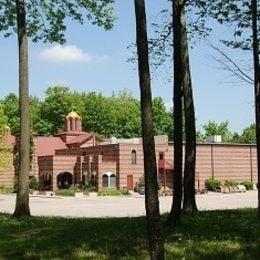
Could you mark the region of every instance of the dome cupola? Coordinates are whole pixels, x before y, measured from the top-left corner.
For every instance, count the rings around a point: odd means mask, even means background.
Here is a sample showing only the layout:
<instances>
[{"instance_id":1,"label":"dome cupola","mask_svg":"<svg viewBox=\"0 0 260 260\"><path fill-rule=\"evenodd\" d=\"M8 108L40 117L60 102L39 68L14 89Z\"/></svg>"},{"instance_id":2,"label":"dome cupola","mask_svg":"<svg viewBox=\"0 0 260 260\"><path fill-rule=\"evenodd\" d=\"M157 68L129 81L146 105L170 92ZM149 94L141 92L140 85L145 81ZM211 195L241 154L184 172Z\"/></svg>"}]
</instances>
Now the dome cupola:
<instances>
[{"instance_id":1,"label":"dome cupola","mask_svg":"<svg viewBox=\"0 0 260 260\"><path fill-rule=\"evenodd\" d=\"M65 132L81 132L82 130L82 125L81 118L76 112L72 111L66 116L65 120L64 129L65 127Z\"/></svg>"}]
</instances>

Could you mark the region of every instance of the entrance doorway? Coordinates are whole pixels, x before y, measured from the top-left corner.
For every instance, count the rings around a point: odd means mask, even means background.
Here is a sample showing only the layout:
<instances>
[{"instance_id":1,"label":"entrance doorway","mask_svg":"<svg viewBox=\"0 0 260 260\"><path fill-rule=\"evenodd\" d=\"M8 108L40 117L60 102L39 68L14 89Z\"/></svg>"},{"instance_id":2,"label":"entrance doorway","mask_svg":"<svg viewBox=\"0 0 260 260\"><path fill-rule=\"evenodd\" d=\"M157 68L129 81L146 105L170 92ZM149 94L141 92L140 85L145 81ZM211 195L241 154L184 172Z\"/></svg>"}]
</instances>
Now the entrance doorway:
<instances>
[{"instance_id":1,"label":"entrance doorway","mask_svg":"<svg viewBox=\"0 0 260 260\"><path fill-rule=\"evenodd\" d=\"M127 175L127 189L129 190L133 190L133 175Z\"/></svg>"},{"instance_id":2,"label":"entrance doorway","mask_svg":"<svg viewBox=\"0 0 260 260\"><path fill-rule=\"evenodd\" d=\"M65 189L69 188L72 184L73 176L70 172L62 172L64 173L60 173L57 177L57 183L59 188L61 189Z\"/></svg>"}]
</instances>

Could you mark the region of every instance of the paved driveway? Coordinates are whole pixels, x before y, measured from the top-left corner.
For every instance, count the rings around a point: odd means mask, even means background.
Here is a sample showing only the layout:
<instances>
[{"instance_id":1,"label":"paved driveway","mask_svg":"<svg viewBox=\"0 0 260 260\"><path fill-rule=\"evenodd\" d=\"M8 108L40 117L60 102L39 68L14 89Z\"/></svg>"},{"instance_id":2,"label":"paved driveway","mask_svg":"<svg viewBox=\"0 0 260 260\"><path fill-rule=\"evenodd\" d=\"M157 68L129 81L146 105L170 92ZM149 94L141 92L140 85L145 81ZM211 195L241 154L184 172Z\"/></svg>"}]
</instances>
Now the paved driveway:
<instances>
[{"instance_id":1,"label":"paved driveway","mask_svg":"<svg viewBox=\"0 0 260 260\"><path fill-rule=\"evenodd\" d=\"M80 198L70 197L52 197L30 196L30 204L31 214L35 216L53 216L76 217L117 217L138 216L145 215L145 207L144 196L138 195L121 197L99 197L89 196ZM227 209L249 207L257 208L257 191L249 191L245 193L237 193L227 194L213 193L209 192L208 194L197 195L197 205L200 210ZM15 195L0 195L0 212L13 213L15 205ZM169 212L172 201L172 197L160 197L160 208L161 212Z\"/></svg>"}]
</instances>

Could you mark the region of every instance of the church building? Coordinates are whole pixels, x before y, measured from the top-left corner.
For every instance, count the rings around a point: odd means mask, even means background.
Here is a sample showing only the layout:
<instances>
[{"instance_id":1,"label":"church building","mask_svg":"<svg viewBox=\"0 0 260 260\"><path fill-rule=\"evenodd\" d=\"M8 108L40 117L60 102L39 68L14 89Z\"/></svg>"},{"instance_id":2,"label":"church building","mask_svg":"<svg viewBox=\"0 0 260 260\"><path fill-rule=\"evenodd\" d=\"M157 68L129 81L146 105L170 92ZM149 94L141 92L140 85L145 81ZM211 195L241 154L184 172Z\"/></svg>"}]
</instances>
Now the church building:
<instances>
[{"instance_id":1,"label":"church building","mask_svg":"<svg viewBox=\"0 0 260 260\"><path fill-rule=\"evenodd\" d=\"M120 139L115 138L105 139L95 133L89 133L82 130L82 125L81 118L76 112L71 112L65 117L64 124L64 132L55 135L50 137L38 136L33 137L34 146L31 167L30 176L39 179L40 189L45 190L55 190L61 188L67 188L73 185L80 185L88 179L99 190L106 188L126 188L133 191L135 185L144 174L142 138ZM256 183L257 179L256 156L256 145L228 144L219 143L214 141L207 143L197 144L196 177L196 189L204 189L204 184L206 179L213 178L221 180L232 179L238 181L243 181L247 180ZM167 187L172 188L174 175L173 170L173 143L169 142L167 135L155 136L157 168L158 168L158 179L163 187ZM16 156L13 156L8 159L8 165L3 168L0 163L0 187L5 186L13 186L15 174ZM19 135L13 137L8 130L5 137L0 143L0 160L5 157L3 151L16 151L19 144Z\"/></svg>"}]
</instances>

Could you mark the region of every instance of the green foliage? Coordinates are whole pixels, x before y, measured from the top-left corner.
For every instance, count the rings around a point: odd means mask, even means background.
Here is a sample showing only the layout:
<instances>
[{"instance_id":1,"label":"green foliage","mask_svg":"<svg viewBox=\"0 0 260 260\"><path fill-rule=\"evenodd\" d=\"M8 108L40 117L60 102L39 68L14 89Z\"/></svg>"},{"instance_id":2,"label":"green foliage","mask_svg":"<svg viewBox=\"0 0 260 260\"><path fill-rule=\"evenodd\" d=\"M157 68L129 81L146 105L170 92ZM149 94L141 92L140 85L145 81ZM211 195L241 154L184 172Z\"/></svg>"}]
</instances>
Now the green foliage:
<instances>
[{"instance_id":1,"label":"green foliage","mask_svg":"<svg viewBox=\"0 0 260 260\"><path fill-rule=\"evenodd\" d=\"M52 86L47 89L45 93L46 95L45 99L41 106L40 111L39 118L43 119L41 120L37 126L38 127L43 125L51 132L47 132L46 135L53 135L57 133L62 132L64 127L64 119L67 114L72 111L73 107L72 93L68 87L58 86Z\"/></svg>"},{"instance_id":2,"label":"green foliage","mask_svg":"<svg viewBox=\"0 0 260 260\"><path fill-rule=\"evenodd\" d=\"M208 190L212 191L216 191L216 188L220 186L221 186L221 181L219 180L214 179L210 178L210 179L205 180L205 186Z\"/></svg>"},{"instance_id":3,"label":"green foliage","mask_svg":"<svg viewBox=\"0 0 260 260\"><path fill-rule=\"evenodd\" d=\"M5 170L10 169L11 165L12 167L13 157L12 150L8 148L0 148L0 169L1 171Z\"/></svg>"},{"instance_id":4,"label":"green foliage","mask_svg":"<svg viewBox=\"0 0 260 260\"><path fill-rule=\"evenodd\" d=\"M129 193L127 189L116 189L108 188L103 190L98 192L98 196L114 196L125 195L129 195Z\"/></svg>"},{"instance_id":5,"label":"green foliage","mask_svg":"<svg viewBox=\"0 0 260 260\"><path fill-rule=\"evenodd\" d=\"M29 183L29 189L36 190L38 190L39 182L38 181L35 177L31 177L33 178L30 178Z\"/></svg>"},{"instance_id":6,"label":"green foliage","mask_svg":"<svg viewBox=\"0 0 260 260\"><path fill-rule=\"evenodd\" d=\"M250 126L245 128L242 133L240 139L240 143L251 144L256 144L256 131L255 124L251 124Z\"/></svg>"},{"instance_id":7,"label":"green foliage","mask_svg":"<svg viewBox=\"0 0 260 260\"><path fill-rule=\"evenodd\" d=\"M6 116L8 121L7 124L10 128L12 133L15 134L20 133L20 127L19 108L18 97L14 94L12 93L7 96L1 101L2 107L4 111L5 116Z\"/></svg>"},{"instance_id":8,"label":"green foliage","mask_svg":"<svg viewBox=\"0 0 260 260\"><path fill-rule=\"evenodd\" d=\"M173 119L172 112L167 111L166 108L165 104L162 98L160 97L156 97L152 100L153 112L153 123L155 135L162 135L167 134L172 141L173 129Z\"/></svg>"},{"instance_id":9,"label":"green foliage","mask_svg":"<svg viewBox=\"0 0 260 260\"><path fill-rule=\"evenodd\" d=\"M65 43L65 33L67 20L69 18L82 24L86 21L89 21L93 24L104 27L107 30L111 29L115 19L112 13L112 4L115 0L98 0L70 1L66 0L62 1L57 0L53 1L36 0L34 1L24 1L27 15L26 19L27 25L27 35L35 42L41 40L45 42L52 42ZM15 1L6 1L0 0L0 31L4 31L6 38L17 31L16 22L16 6Z\"/></svg>"},{"instance_id":10,"label":"green foliage","mask_svg":"<svg viewBox=\"0 0 260 260\"><path fill-rule=\"evenodd\" d=\"M55 195L60 196L74 196L76 192L81 192L81 189L78 188L74 186L72 186L68 189L59 189L55 191Z\"/></svg>"},{"instance_id":11,"label":"green foliage","mask_svg":"<svg viewBox=\"0 0 260 260\"><path fill-rule=\"evenodd\" d=\"M90 131L95 132L107 137L115 136L116 137L123 138L121 137L127 138L136 136L140 136L141 132L141 128L140 107L139 102L128 93L120 92L118 96L113 95L112 97L104 97L99 93L91 92L87 94L83 94L84 108L82 112L83 125L86 130Z\"/></svg>"},{"instance_id":12,"label":"green foliage","mask_svg":"<svg viewBox=\"0 0 260 260\"><path fill-rule=\"evenodd\" d=\"M3 106L0 102L0 139L3 134L4 130L8 123L8 119L6 115L5 114L3 107Z\"/></svg>"},{"instance_id":13,"label":"green foliage","mask_svg":"<svg viewBox=\"0 0 260 260\"><path fill-rule=\"evenodd\" d=\"M0 194L10 194L15 192L14 187L0 187Z\"/></svg>"},{"instance_id":14,"label":"green foliage","mask_svg":"<svg viewBox=\"0 0 260 260\"><path fill-rule=\"evenodd\" d=\"M246 190L253 190L253 183L250 181L247 180L240 183L240 184L245 186L246 188Z\"/></svg>"},{"instance_id":15,"label":"green foliage","mask_svg":"<svg viewBox=\"0 0 260 260\"><path fill-rule=\"evenodd\" d=\"M34 97L30 97L31 117L31 124L32 132L36 134L48 136L63 131L64 127L64 119L67 114L73 110L77 112L82 118L83 128L89 132L94 132L107 137L114 136L120 138L128 138L141 136L141 125L140 104L138 100L132 96L131 92L124 90L109 97L105 97L100 93L92 92L86 93L72 92L68 87L62 86L54 86L47 88L43 102ZM155 134L165 134L172 135L172 118L171 113L167 111L164 103L161 98L154 98L153 102L154 106L154 116ZM7 122L11 129L12 133L20 133L18 99L16 95L10 94L1 101L3 112L6 116Z\"/></svg>"},{"instance_id":16,"label":"green foliage","mask_svg":"<svg viewBox=\"0 0 260 260\"><path fill-rule=\"evenodd\" d=\"M147 242L146 221L145 217L123 218L97 218L93 219L79 218L41 217L22 218L18 220L9 215L3 214L0 217L1 226L0 233L0 242L1 246L0 259L64 259L64 257L71 259L149 259L149 246ZM194 215L184 214L182 220L182 224L174 229L170 228L166 221L167 215L162 216L162 231L165 242L165 259L259 259L260 251L260 228L256 217L257 213L256 209L241 209L239 210L224 210L199 212Z\"/></svg>"},{"instance_id":17,"label":"green foliage","mask_svg":"<svg viewBox=\"0 0 260 260\"><path fill-rule=\"evenodd\" d=\"M205 138L208 136L217 135L221 135L222 137L222 142L230 142L232 139L232 134L229 129L228 126L228 121L223 122L219 123L219 124L214 121L208 121L208 123L204 124L202 127L205 132Z\"/></svg>"},{"instance_id":18,"label":"green foliage","mask_svg":"<svg viewBox=\"0 0 260 260\"><path fill-rule=\"evenodd\" d=\"M212 17L216 20L221 24L227 25L232 28L233 38L229 38L221 39L223 43L233 48L239 48L245 50L252 49L252 31L251 26L252 14L251 1L247 0L227 0L223 1L219 0L217 1L205 1L204 9L205 11L203 15ZM258 28L258 33L260 30L260 16L259 12L257 16Z\"/></svg>"},{"instance_id":19,"label":"green foliage","mask_svg":"<svg viewBox=\"0 0 260 260\"><path fill-rule=\"evenodd\" d=\"M138 187L144 187L145 185L145 181L144 176L143 176L139 178L138 182L136 182L135 186Z\"/></svg>"},{"instance_id":20,"label":"green foliage","mask_svg":"<svg viewBox=\"0 0 260 260\"><path fill-rule=\"evenodd\" d=\"M239 184L240 183L235 180L225 180L224 185L227 186L235 186Z\"/></svg>"}]
</instances>

